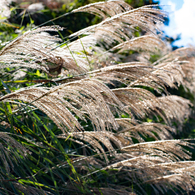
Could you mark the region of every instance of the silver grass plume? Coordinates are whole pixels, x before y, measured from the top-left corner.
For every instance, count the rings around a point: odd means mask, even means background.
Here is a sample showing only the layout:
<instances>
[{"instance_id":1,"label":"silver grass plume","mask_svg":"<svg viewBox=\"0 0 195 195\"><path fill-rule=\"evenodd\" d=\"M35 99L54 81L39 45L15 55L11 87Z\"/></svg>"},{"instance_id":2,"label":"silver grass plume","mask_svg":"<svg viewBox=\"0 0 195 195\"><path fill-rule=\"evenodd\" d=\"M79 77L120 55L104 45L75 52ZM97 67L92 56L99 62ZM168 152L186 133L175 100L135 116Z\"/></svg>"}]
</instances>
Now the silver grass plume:
<instances>
[{"instance_id":1,"label":"silver grass plume","mask_svg":"<svg viewBox=\"0 0 195 195\"><path fill-rule=\"evenodd\" d=\"M62 48L57 44L61 39L41 32L61 30L61 27L44 27L27 32L16 39L3 48L0 53L0 63L2 68L19 66L42 70L49 74L56 72L58 76L63 69L68 72L79 73L79 75L64 78L64 83L52 88L40 87L31 87L18 90L1 97L0 101L12 103L20 102L23 107L13 108L12 113L17 114L21 112L25 114L36 108L46 114L57 126L62 132L54 137L61 139L70 140L81 146L82 150L81 154L73 156L71 160L73 166L77 168L80 174L84 173L82 178L90 177L102 171L108 171L111 177L113 173L119 178L124 178L139 187L145 193L141 186L149 182L156 192L165 192L169 189L176 189L180 185L179 190L189 191L193 190L195 184L194 161L190 161L191 155L187 148L193 147L189 140L176 140L172 139L177 130L171 127L173 121L178 121L181 125L190 113L190 101L180 97L168 94L166 87L177 88L180 84L188 87L184 78L190 75L189 70L193 64L193 55L188 56L190 60L182 58L181 52L188 52L184 49L177 50L154 63L134 62L107 64L102 68L93 64L90 60L95 59L94 50L99 51L103 56L106 52L115 59L120 56L112 52L119 48L119 53L126 50L146 50L153 53L156 49L162 49L163 44L155 35L147 35L143 37L133 38L137 26L148 33L155 33L157 29L155 23L162 22L164 14L153 6L149 6L133 9L123 1L108 1L87 5L72 12L78 12L82 11L92 13L102 17L103 21L98 24L84 29L71 35L70 38L79 36L87 35L67 44ZM2 131L2 141L16 148L20 152L25 154L26 150L23 146ZM2 157L6 171L10 171L9 165L13 169L12 159L8 156L13 153L2 145ZM14 186L23 193L41 194L43 191L13 181ZM112 188L110 184L109 188L101 188L103 194L113 193L114 188L118 194L133 193L130 188L123 189L119 185ZM70 166L69 161L58 162L52 167L40 170L45 174ZM168 125L152 122L151 124L140 120L151 115L162 118ZM109 50L103 49L95 44L100 42L101 37ZM90 122L92 126L90 130L80 122ZM160 97L156 97L149 88L154 89ZM145 142L148 136L156 141ZM153 47L147 47L152 40ZM122 118L125 114L130 117ZM90 191L96 192L95 188ZM88 38L93 41L89 43ZM111 47L114 41L115 46ZM109 8L115 6L113 10Z\"/></svg>"},{"instance_id":2,"label":"silver grass plume","mask_svg":"<svg viewBox=\"0 0 195 195\"><path fill-rule=\"evenodd\" d=\"M50 26L48 27L42 27L34 30L28 31L14 40L8 44L1 50L0 55L0 68L2 69L8 67L23 67L42 70L49 74L60 74L63 69L68 70L72 70L80 73L87 71L87 67L88 66L84 65L85 60L76 56L73 58L69 51L59 48L52 52L52 49L56 47L57 42L61 41L61 39L55 36L52 36L45 32L53 31L57 32L64 29L58 26ZM79 62L80 66L77 65L74 58Z\"/></svg>"},{"instance_id":3,"label":"silver grass plume","mask_svg":"<svg viewBox=\"0 0 195 195\"><path fill-rule=\"evenodd\" d=\"M5 132L0 132L0 160L3 165L4 168L8 173L12 171L17 171L15 170L14 169L14 164L17 165L22 162L22 158L24 158L28 155L29 151L21 144L18 142L7 133ZM1 168L0 175L1 179L3 179L4 172ZM3 124L1 121L1 125Z\"/></svg>"},{"instance_id":4,"label":"silver grass plume","mask_svg":"<svg viewBox=\"0 0 195 195\"><path fill-rule=\"evenodd\" d=\"M97 15L105 19L108 17L112 17L113 16L130 10L133 9L130 5L126 3L122 0L108 0L110 1L103 2L99 2L90 4L76 9L71 12L89 12L89 13Z\"/></svg>"}]
</instances>

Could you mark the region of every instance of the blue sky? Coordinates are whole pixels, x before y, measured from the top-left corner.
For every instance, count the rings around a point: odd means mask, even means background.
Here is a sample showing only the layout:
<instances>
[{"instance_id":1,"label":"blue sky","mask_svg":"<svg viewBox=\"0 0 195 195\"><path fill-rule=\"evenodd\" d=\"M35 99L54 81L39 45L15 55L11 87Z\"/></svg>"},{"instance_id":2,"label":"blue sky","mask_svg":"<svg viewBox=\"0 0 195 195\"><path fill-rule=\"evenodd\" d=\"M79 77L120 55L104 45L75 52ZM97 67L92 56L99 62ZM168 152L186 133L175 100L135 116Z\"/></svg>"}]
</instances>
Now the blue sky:
<instances>
[{"instance_id":1,"label":"blue sky","mask_svg":"<svg viewBox=\"0 0 195 195\"><path fill-rule=\"evenodd\" d=\"M169 25L164 27L165 34L172 37L177 37L177 35L180 35L181 39L175 42L174 45L181 46L187 46L191 44L191 45L195 46L195 0L159 0L160 4L161 5L162 5L163 10L167 11L170 20Z\"/></svg>"}]
</instances>

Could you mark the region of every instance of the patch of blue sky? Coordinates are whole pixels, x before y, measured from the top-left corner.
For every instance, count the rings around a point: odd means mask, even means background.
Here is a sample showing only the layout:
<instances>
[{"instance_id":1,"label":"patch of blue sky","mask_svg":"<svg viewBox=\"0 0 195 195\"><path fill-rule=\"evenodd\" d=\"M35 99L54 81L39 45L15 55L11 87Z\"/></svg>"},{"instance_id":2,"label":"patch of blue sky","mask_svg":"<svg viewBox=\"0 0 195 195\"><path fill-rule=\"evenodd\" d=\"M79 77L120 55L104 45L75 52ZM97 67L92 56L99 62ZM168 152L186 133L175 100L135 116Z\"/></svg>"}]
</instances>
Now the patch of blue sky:
<instances>
[{"instance_id":1,"label":"patch of blue sky","mask_svg":"<svg viewBox=\"0 0 195 195\"><path fill-rule=\"evenodd\" d=\"M174 42L174 45L179 46L187 46L191 45L195 46L195 0L159 0L160 4L161 6L162 4L162 9L168 12L169 20L169 25L164 27L163 31L164 29L165 34L171 37L175 38L179 35L180 35L180 39L179 40Z\"/></svg>"}]
</instances>

